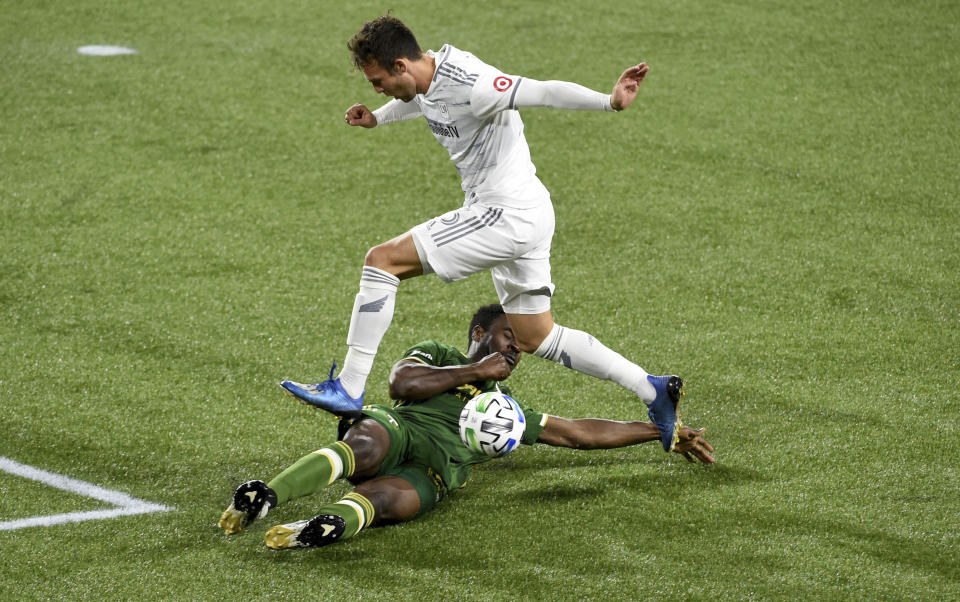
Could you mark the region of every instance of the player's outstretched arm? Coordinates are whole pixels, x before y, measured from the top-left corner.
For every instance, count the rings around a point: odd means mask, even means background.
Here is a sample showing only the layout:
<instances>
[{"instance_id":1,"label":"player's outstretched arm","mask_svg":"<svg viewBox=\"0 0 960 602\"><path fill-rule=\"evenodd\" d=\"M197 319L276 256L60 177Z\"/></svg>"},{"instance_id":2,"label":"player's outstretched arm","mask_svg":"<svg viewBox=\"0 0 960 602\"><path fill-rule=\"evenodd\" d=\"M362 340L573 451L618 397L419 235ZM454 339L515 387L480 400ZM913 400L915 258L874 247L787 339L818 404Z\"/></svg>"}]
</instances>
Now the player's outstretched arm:
<instances>
[{"instance_id":1,"label":"player's outstretched arm","mask_svg":"<svg viewBox=\"0 0 960 602\"><path fill-rule=\"evenodd\" d=\"M625 109L631 104L638 94L639 87L649 71L650 67L647 63L643 62L640 64L627 68L621 75L614 87L611 96L611 106L614 110L619 111Z\"/></svg>"},{"instance_id":2,"label":"player's outstretched arm","mask_svg":"<svg viewBox=\"0 0 960 602\"><path fill-rule=\"evenodd\" d=\"M608 449L628 446L660 439L659 430L654 423L637 421L625 422L594 418L578 419L568 419L550 415L538 441L549 445L579 449ZM713 448L703 437L706 429L695 430L684 426L678 434L679 440L674 451L682 455L690 462L714 463Z\"/></svg>"},{"instance_id":3,"label":"player's outstretched arm","mask_svg":"<svg viewBox=\"0 0 960 602\"><path fill-rule=\"evenodd\" d=\"M574 110L594 110L619 111L628 107L636 97L641 83L650 69L645 62L625 69L616 83L610 95L597 92L575 83L555 80L541 81L528 78L520 78L517 83L515 93L505 90L511 94L511 108L540 107ZM505 82L510 78L502 77Z\"/></svg>"}]
</instances>

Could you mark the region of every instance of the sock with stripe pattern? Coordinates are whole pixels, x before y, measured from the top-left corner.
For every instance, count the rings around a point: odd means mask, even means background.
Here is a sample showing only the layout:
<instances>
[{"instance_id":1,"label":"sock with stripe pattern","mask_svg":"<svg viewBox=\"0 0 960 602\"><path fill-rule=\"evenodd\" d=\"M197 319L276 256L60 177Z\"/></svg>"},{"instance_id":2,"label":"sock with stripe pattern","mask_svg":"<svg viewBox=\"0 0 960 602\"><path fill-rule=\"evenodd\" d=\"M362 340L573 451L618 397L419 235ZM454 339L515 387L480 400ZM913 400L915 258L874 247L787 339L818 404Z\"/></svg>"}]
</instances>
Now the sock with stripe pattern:
<instances>
[{"instance_id":1,"label":"sock with stripe pattern","mask_svg":"<svg viewBox=\"0 0 960 602\"><path fill-rule=\"evenodd\" d=\"M362 271L359 291L356 296L347 338L348 351L341 371L338 377L343 388L347 394L356 399L364 392L366 380L371 370L380 343L391 323L394 312L396 295L400 280L388 272L366 265Z\"/></svg>"},{"instance_id":2,"label":"sock with stripe pattern","mask_svg":"<svg viewBox=\"0 0 960 602\"><path fill-rule=\"evenodd\" d=\"M533 355L554 361L574 370L602 379L614 381L637 395L646 402L652 402L656 396L656 391L653 386L647 379L647 372L618 353L608 348L588 333L554 324L553 328Z\"/></svg>"},{"instance_id":3,"label":"sock with stripe pattern","mask_svg":"<svg viewBox=\"0 0 960 602\"><path fill-rule=\"evenodd\" d=\"M269 482L268 486L276 492L279 505L288 500L314 493L328 486L341 477L348 477L353 474L355 467L354 451L344 441L338 441L331 446L317 450L305 456L286 469Z\"/></svg>"},{"instance_id":4,"label":"sock with stripe pattern","mask_svg":"<svg viewBox=\"0 0 960 602\"><path fill-rule=\"evenodd\" d=\"M344 520L345 526L343 533L339 536L338 540L348 539L367 527L373 522L375 515L374 507L371 501L359 493L352 492L336 503L324 505L319 508L319 513L338 516Z\"/></svg>"}]
</instances>

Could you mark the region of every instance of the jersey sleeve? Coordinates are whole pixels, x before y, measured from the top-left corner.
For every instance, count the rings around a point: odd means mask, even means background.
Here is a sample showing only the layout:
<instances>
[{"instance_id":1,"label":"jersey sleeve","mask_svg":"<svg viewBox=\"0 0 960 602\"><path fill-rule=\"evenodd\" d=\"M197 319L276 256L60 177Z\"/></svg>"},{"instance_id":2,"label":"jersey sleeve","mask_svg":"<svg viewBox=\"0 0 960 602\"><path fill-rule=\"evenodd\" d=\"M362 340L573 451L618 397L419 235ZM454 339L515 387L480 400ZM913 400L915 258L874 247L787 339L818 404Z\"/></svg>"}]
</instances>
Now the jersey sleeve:
<instances>
[{"instance_id":1,"label":"jersey sleeve","mask_svg":"<svg viewBox=\"0 0 960 602\"><path fill-rule=\"evenodd\" d=\"M415 102L404 102L397 99L393 99L388 102L376 110L372 111L377 120L377 125L386 125L392 123L413 119L418 117L422 114L419 105Z\"/></svg>"},{"instance_id":2,"label":"jersey sleeve","mask_svg":"<svg viewBox=\"0 0 960 602\"><path fill-rule=\"evenodd\" d=\"M522 83L518 82L511 103L513 108L528 107L544 107L573 110L614 111L611 105L611 94L600 93L575 83L557 80L541 81L528 78L523 78Z\"/></svg>"},{"instance_id":3,"label":"jersey sleeve","mask_svg":"<svg viewBox=\"0 0 960 602\"><path fill-rule=\"evenodd\" d=\"M544 428L548 417L548 415L527 407L522 402L513 398L517 402L524 414L526 425L523 435L521 439L521 443L527 445L532 445L536 442Z\"/></svg>"},{"instance_id":4,"label":"jersey sleeve","mask_svg":"<svg viewBox=\"0 0 960 602\"><path fill-rule=\"evenodd\" d=\"M470 97L471 109L476 117L483 119L505 110L514 109L515 96L520 82L523 78L519 76L507 75L493 68L481 72L472 88Z\"/></svg>"},{"instance_id":5,"label":"jersey sleeve","mask_svg":"<svg viewBox=\"0 0 960 602\"><path fill-rule=\"evenodd\" d=\"M403 360L411 359L430 366L443 366L462 365L462 362L458 360L458 353L454 348L434 340L429 340L418 343L407 350L400 359Z\"/></svg>"}]
</instances>

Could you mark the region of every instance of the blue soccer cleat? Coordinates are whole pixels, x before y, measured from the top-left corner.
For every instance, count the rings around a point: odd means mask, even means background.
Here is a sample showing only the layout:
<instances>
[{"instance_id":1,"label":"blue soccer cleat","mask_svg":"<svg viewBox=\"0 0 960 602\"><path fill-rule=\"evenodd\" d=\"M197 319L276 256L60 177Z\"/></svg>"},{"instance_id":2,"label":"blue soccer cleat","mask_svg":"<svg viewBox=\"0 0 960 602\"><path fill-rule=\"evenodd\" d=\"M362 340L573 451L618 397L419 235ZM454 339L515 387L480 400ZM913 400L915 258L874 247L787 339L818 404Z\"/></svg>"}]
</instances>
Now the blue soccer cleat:
<instances>
[{"instance_id":1,"label":"blue soccer cleat","mask_svg":"<svg viewBox=\"0 0 960 602\"><path fill-rule=\"evenodd\" d=\"M662 376L653 376L648 375L647 379L654 387L656 391L656 396L654 400L648 403L648 415L659 429L664 450L668 452L672 451L679 440L678 433L683 424L680 419L679 404L684 393L682 379L677 376L668 375Z\"/></svg>"},{"instance_id":2,"label":"blue soccer cleat","mask_svg":"<svg viewBox=\"0 0 960 602\"><path fill-rule=\"evenodd\" d=\"M306 404L325 410L335 415L346 418L357 418L363 406L364 393L354 400L342 387L339 379L333 376L336 366L335 362L330 371L330 378L320 383L314 384L304 384L285 380L280 383L281 387L289 394Z\"/></svg>"}]
</instances>

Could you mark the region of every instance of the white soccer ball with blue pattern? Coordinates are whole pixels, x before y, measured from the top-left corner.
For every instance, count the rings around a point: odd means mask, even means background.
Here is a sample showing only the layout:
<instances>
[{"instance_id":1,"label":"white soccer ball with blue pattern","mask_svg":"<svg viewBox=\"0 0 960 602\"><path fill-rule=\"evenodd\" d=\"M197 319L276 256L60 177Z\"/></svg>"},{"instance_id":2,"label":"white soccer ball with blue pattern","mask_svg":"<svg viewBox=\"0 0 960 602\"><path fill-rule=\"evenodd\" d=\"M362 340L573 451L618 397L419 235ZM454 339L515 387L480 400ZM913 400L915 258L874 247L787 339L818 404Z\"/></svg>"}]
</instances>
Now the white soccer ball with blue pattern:
<instances>
[{"instance_id":1,"label":"white soccer ball with blue pattern","mask_svg":"<svg viewBox=\"0 0 960 602\"><path fill-rule=\"evenodd\" d=\"M498 391L481 393L469 401L462 410L459 421L459 433L464 444L474 452L493 457L503 456L518 446L525 430L526 424L522 410L514 399Z\"/></svg>"}]
</instances>

